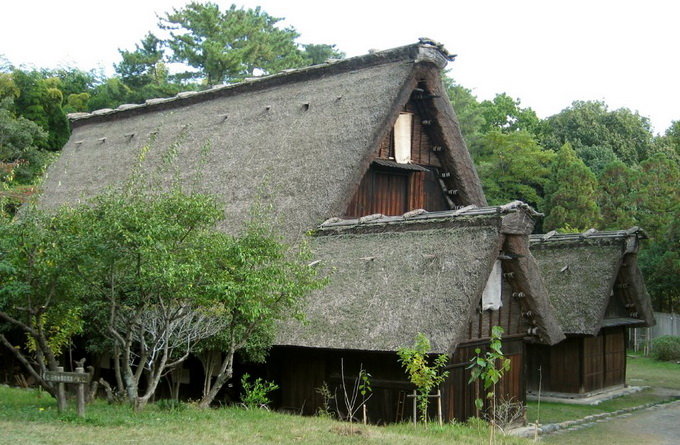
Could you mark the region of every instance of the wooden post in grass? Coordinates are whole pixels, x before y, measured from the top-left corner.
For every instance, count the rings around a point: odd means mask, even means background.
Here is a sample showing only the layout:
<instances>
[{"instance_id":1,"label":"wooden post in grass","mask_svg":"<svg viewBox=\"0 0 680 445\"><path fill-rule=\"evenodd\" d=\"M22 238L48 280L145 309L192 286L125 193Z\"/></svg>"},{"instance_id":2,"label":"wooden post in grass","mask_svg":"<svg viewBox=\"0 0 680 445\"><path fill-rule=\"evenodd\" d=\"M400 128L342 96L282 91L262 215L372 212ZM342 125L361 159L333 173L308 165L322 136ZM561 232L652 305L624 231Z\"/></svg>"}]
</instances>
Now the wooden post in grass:
<instances>
[{"instance_id":1,"label":"wooden post in grass","mask_svg":"<svg viewBox=\"0 0 680 445\"><path fill-rule=\"evenodd\" d=\"M414 425L417 425L417 392L418 391L414 390L412 395L409 397L413 397L413 417Z\"/></svg>"},{"instance_id":2,"label":"wooden post in grass","mask_svg":"<svg viewBox=\"0 0 680 445\"><path fill-rule=\"evenodd\" d=\"M64 412L66 408L66 401L65 386L64 382L60 381L61 382L57 382L57 397L58 411L60 414ZM63 372L65 368L61 367L57 367L57 372Z\"/></svg>"},{"instance_id":3,"label":"wooden post in grass","mask_svg":"<svg viewBox=\"0 0 680 445\"><path fill-rule=\"evenodd\" d=\"M57 371L46 371L43 376L46 381L57 383L57 395L58 409L59 413L65 412L66 406L65 383L77 384L77 412L80 417L84 417L85 407L85 385L89 383L90 378L90 374L84 372L84 368L81 366L76 368L76 372L64 372L62 367L57 367Z\"/></svg>"},{"instance_id":4,"label":"wooden post in grass","mask_svg":"<svg viewBox=\"0 0 680 445\"><path fill-rule=\"evenodd\" d=\"M442 411L441 393L441 389L438 389L436 398L438 399L437 403L437 407L439 424L441 426L443 426Z\"/></svg>"},{"instance_id":5,"label":"wooden post in grass","mask_svg":"<svg viewBox=\"0 0 680 445\"><path fill-rule=\"evenodd\" d=\"M436 395L428 395L427 398L438 398L437 405L437 413L439 424L441 427L443 424L442 403L441 400L441 391L439 388ZM417 423L417 392L415 389L412 394L407 395L408 398L413 398L413 417L414 425L418 424ZM427 413L424 414L427 416Z\"/></svg>"},{"instance_id":6,"label":"wooden post in grass","mask_svg":"<svg viewBox=\"0 0 680 445\"><path fill-rule=\"evenodd\" d=\"M81 381L81 382L77 384L77 413L79 417L84 417L85 413L85 383ZM85 375L85 371L83 367L76 367L76 373Z\"/></svg>"}]
</instances>

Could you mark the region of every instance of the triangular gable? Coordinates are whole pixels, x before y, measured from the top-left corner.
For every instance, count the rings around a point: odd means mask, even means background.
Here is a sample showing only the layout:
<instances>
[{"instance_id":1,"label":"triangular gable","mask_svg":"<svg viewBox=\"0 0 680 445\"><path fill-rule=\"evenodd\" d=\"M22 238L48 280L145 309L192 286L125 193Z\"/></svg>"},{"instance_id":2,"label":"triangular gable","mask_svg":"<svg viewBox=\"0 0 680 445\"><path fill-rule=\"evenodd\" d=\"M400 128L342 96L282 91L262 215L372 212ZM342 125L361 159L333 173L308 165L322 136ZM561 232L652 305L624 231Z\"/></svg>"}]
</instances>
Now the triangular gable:
<instances>
[{"instance_id":1,"label":"triangular gable","mask_svg":"<svg viewBox=\"0 0 680 445\"><path fill-rule=\"evenodd\" d=\"M485 205L486 201L470 156L463 139L437 70L421 70L415 73L410 84L412 92L405 102L397 104L388 127L383 131L384 135L371 157L361 180L356 186L344 214L349 217L357 217L373 213L396 215L420 208L430 211L439 211L471 205ZM411 146L408 163L400 162L398 150L403 143L405 129L410 132L409 142ZM385 162L393 162L393 172L386 172ZM420 172L404 167L409 165L422 167Z\"/></svg>"}]
</instances>

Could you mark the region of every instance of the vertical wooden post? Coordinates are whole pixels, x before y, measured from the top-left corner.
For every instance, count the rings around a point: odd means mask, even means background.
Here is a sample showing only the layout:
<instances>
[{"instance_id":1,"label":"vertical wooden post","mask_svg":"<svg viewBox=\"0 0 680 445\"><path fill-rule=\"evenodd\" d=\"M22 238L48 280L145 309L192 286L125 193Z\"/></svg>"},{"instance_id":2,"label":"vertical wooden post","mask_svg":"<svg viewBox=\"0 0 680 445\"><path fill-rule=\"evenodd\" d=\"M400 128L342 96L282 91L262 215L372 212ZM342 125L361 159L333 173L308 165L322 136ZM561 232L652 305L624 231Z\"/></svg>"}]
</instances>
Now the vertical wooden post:
<instances>
[{"instance_id":1,"label":"vertical wooden post","mask_svg":"<svg viewBox=\"0 0 680 445\"><path fill-rule=\"evenodd\" d=\"M77 383L77 413L79 417L84 417L85 411L85 383ZM85 374L84 367L77 367L76 372L81 374Z\"/></svg>"},{"instance_id":2,"label":"vertical wooden post","mask_svg":"<svg viewBox=\"0 0 680 445\"><path fill-rule=\"evenodd\" d=\"M415 389L413 392L413 417L414 425L417 425L417 392Z\"/></svg>"},{"instance_id":3,"label":"vertical wooden post","mask_svg":"<svg viewBox=\"0 0 680 445\"><path fill-rule=\"evenodd\" d=\"M437 408L439 424L441 426L443 426L442 411L441 391L442 390L438 389L437 394L437 404L438 402Z\"/></svg>"},{"instance_id":4,"label":"vertical wooden post","mask_svg":"<svg viewBox=\"0 0 680 445\"><path fill-rule=\"evenodd\" d=\"M57 382L57 392L58 412L63 413L66 408L66 401L65 386L63 382ZM61 367L57 367L57 372L63 372L65 368Z\"/></svg>"},{"instance_id":5,"label":"vertical wooden post","mask_svg":"<svg viewBox=\"0 0 680 445\"><path fill-rule=\"evenodd\" d=\"M476 400L480 398L479 380L478 379L475 383L475 404L474 402L475 410L475 417L480 418L480 411L478 407L477 406Z\"/></svg>"}]
</instances>

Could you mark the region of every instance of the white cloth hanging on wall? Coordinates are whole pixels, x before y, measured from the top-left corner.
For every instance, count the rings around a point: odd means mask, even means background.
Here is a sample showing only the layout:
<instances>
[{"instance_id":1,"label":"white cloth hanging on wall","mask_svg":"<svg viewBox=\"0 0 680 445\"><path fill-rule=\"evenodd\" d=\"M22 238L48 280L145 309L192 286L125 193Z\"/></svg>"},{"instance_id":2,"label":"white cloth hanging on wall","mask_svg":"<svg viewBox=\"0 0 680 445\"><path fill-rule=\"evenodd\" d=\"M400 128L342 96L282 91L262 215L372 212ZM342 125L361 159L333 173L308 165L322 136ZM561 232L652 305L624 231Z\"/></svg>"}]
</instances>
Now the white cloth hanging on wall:
<instances>
[{"instance_id":1,"label":"white cloth hanging on wall","mask_svg":"<svg viewBox=\"0 0 680 445\"><path fill-rule=\"evenodd\" d=\"M501 295L502 293L502 268L500 260L496 260L493 267L483 292L482 301L482 310L498 310L502 305Z\"/></svg>"},{"instance_id":2,"label":"white cloth hanging on wall","mask_svg":"<svg viewBox=\"0 0 680 445\"><path fill-rule=\"evenodd\" d=\"M413 113L401 113L397 119L394 126L394 137L395 157L396 163L409 163L411 160L411 142Z\"/></svg>"}]
</instances>

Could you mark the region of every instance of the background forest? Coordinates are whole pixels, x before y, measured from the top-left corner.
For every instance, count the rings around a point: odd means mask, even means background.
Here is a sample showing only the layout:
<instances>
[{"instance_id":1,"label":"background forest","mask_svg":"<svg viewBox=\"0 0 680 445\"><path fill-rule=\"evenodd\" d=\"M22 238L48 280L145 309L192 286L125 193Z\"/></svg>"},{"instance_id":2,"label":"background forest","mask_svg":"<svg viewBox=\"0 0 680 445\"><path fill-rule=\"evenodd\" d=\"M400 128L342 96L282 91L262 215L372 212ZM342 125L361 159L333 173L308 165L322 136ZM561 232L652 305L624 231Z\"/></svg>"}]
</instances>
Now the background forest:
<instances>
[{"instance_id":1,"label":"background forest","mask_svg":"<svg viewBox=\"0 0 680 445\"><path fill-rule=\"evenodd\" d=\"M559 113L541 120L531 108L502 92L490 100L479 101L470 90L448 78L447 89L490 204L500 204L519 198L546 214L538 230L625 229L638 224L650 235L639 257L656 310L671 312L680 310L680 144L680 120L673 122L664 132L654 135L649 119L626 108L612 110L602 101L576 101ZM142 102L149 98L173 96L181 91L204 89L216 84L238 82L243 78L321 63L345 56L332 44L300 44L296 29L275 26L281 20L259 9L230 8L222 11L216 4L191 4L160 16L157 30L150 31L132 50L119 50L120 58L111 77L98 70L84 71L74 67L42 68L18 67L0 56L0 191L9 201L5 210L12 211L34 192L46 167L69 138L68 114Z\"/></svg>"}]
</instances>

